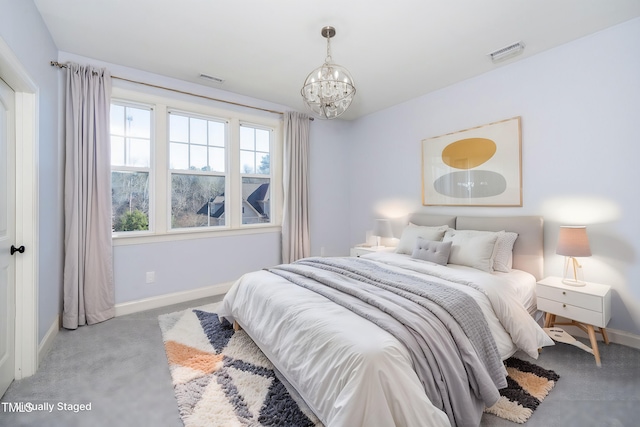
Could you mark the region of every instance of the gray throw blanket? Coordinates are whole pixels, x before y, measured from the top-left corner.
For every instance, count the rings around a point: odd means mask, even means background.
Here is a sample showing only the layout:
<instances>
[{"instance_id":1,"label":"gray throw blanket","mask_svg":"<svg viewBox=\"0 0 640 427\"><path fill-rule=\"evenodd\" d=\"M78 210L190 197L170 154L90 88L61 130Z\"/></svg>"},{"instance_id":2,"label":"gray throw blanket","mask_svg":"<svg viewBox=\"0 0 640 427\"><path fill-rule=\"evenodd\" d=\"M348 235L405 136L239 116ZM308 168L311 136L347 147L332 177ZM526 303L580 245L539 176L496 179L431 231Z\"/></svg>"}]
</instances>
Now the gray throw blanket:
<instances>
[{"instance_id":1,"label":"gray throw blanket","mask_svg":"<svg viewBox=\"0 0 640 427\"><path fill-rule=\"evenodd\" d=\"M479 306L472 297L456 289L411 275L398 273L371 261L350 257L346 258L307 258L290 264L280 265L267 270L303 287L320 294L374 323L397 338L409 351L417 374L431 402L447 414L453 426L478 426L485 406L492 406L499 398L498 389L506 387L505 370L487 323Z\"/></svg>"}]
</instances>

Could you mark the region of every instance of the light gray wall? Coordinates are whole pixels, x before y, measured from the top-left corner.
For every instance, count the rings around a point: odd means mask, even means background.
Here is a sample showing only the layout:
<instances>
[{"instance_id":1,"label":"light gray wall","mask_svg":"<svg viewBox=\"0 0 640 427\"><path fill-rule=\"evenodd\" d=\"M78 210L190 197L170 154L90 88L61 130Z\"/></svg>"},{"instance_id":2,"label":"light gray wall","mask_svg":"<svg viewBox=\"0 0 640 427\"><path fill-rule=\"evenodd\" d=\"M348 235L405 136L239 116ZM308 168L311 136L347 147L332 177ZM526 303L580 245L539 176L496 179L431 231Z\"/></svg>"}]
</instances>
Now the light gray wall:
<instances>
[{"instance_id":1,"label":"light gray wall","mask_svg":"<svg viewBox=\"0 0 640 427\"><path fill-rule=\"evenodd\" d=\"M327 121L316 119L311 123L310 142L310 215L311 251L314 256L334 256L349 255L349 212L350 206L349 191L349 152L351 123L342 121Z\"/></svg>"},{"instance_id":2,"label":"light gray wall","mask_svg":"<svg viewBox=\"0 0 640 427\"><path fill-rule=\"evenodd\" d=\"M593 257L581 259L587 280L611 285L614 290L612 301L613 315L609 327L640 335L640 237L638 191L637 184L640 180L638 130L640 103L640 19L636 19L532 57L498 68L493 71L363 118L354 123L351 136L349 165L350 199L350 244L362 242L376 217L398 218L414 211L463 215L543 215L545 219L545 274L562 275L563 258L555 254L558 226L568 224L587 224ZM508 118L522 116L522 130L524 202L522 208L442 207L422 207L421 202L421 140Z\"/></svg>"},{"instance_id":3,"label":"light gray wall","mask_svg":"<svg viewBox=\"0 0 640 427\"><path fill-rule=\"evenodd\" d=\"M234 281L246 272L258 270L280 263L280 232L250 235L230 236L122 246L114 247L114 279L116 291L116 303L128 302L170 293L179 292ZM155 271L156 283L147 284L145 274L149 271Z\"/></svg>"},{"instance_id":4,"label":"light gray wall","mask_svg":"<svg viewBox=\"0 0 640 427\"><path fill-rule=\"evenodd\" d=\"M63 222L62 216L63 200L61 191L62 169L62 158L59 143L58 108L58 71L49 65L49 60L55 60L58 52L35 6L32 1L0 0L0 36L7 44L27 71L39 90L37 98L38 108L37 127L39 204L38 208L39 222L38 227L39 233L38 248L26 248L38 251L38 339L41 340L59 313L62 284Z\"/></svg>"}]
</instances>

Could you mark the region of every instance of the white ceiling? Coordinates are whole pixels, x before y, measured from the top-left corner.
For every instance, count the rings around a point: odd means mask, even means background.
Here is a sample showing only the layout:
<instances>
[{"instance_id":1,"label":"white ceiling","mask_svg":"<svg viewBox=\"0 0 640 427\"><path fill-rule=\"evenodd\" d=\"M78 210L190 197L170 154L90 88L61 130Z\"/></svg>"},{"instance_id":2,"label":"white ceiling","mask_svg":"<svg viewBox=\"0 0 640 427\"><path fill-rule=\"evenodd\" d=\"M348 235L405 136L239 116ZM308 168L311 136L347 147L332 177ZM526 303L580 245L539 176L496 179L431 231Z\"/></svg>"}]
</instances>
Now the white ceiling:
<instances>
[{"instance_id":1,"label":"white ceiling","mask_svg":"<svg viewBox=\"0 0 640 427\"><path fill-rule=\"evenodd\" d=\"M356 98L343 118L352 119L374 112L516 61L622 22L640 16L640 0L378 0L149 0L34 0L59 50L103 61L202 84L303 110L300 89L308 73L323 63L326 53L326 41L319 32L324 25L334 26L337 33L331 42L333 61L349 69L354 78L357 90ZM522 55L495 66L486 54L517 41L525 42L526 48ZM222 84L208 83L198 77L202 73L224 79Z\"/></svg>"}]
</instances>

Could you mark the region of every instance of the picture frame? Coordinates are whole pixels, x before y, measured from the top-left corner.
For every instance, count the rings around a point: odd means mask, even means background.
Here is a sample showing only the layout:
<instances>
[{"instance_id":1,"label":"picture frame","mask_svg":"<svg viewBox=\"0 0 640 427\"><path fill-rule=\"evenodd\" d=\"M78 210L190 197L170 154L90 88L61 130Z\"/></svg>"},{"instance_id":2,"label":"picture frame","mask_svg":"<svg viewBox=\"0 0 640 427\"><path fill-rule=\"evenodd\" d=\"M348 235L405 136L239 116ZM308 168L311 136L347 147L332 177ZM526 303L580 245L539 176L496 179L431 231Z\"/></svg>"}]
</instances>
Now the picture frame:
<instances>
[{"instance_id":1,"label":"picture frame","mask_svg":"<svg viewBox=\"0 0 640 427\"><path fill-rule=\"evenodd\" d=\"M522 181L521 116L508 119L464 130L422 140L422 204L426 206L473 206L522 207Z\"/></svg>"}]
</instances>

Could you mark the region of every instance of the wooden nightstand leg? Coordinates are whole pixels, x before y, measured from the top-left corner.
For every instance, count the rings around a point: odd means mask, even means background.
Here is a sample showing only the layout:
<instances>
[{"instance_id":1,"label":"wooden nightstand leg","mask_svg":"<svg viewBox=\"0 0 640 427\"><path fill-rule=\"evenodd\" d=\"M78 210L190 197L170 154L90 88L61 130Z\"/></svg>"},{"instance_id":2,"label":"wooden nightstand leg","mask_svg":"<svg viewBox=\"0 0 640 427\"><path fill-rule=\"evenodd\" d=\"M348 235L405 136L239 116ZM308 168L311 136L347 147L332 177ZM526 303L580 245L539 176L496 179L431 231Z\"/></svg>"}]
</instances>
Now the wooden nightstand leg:
<instances>
[{"instance_id":1,"label":"wooden nightstand leg","mask_svg":"<svg viewBox=\"0 0 640 427\"><path fill-rule=\"evenodd\" d=\"M608 345L609 344L609 340L606 332L606 328L600 328L600 332L602 336L605 343L606 344Z\"/></svg>"},{"instance_id":2,"label":"wooden nightstand leg","mask_svg":"<svg viewBox=\"0 0 640 427\"><path fill-rule=\"evenodd\" d=\"M600 367L601 363L599 351L594 328L592 325L587 325L587 328L592 348L596 362L597 366Z\"/></svg>"},{"instance_id":3,"label":"wooden nightstand leg","mask_svg":"<svg viewBox=\"0 0 640 427\"><path fill-rule=\"evenodd\" d=\"M555 321L556 316L550 313L546 313L545 321L544 326L545 328L552 327Z\"/></svg>"}]
</instances>

